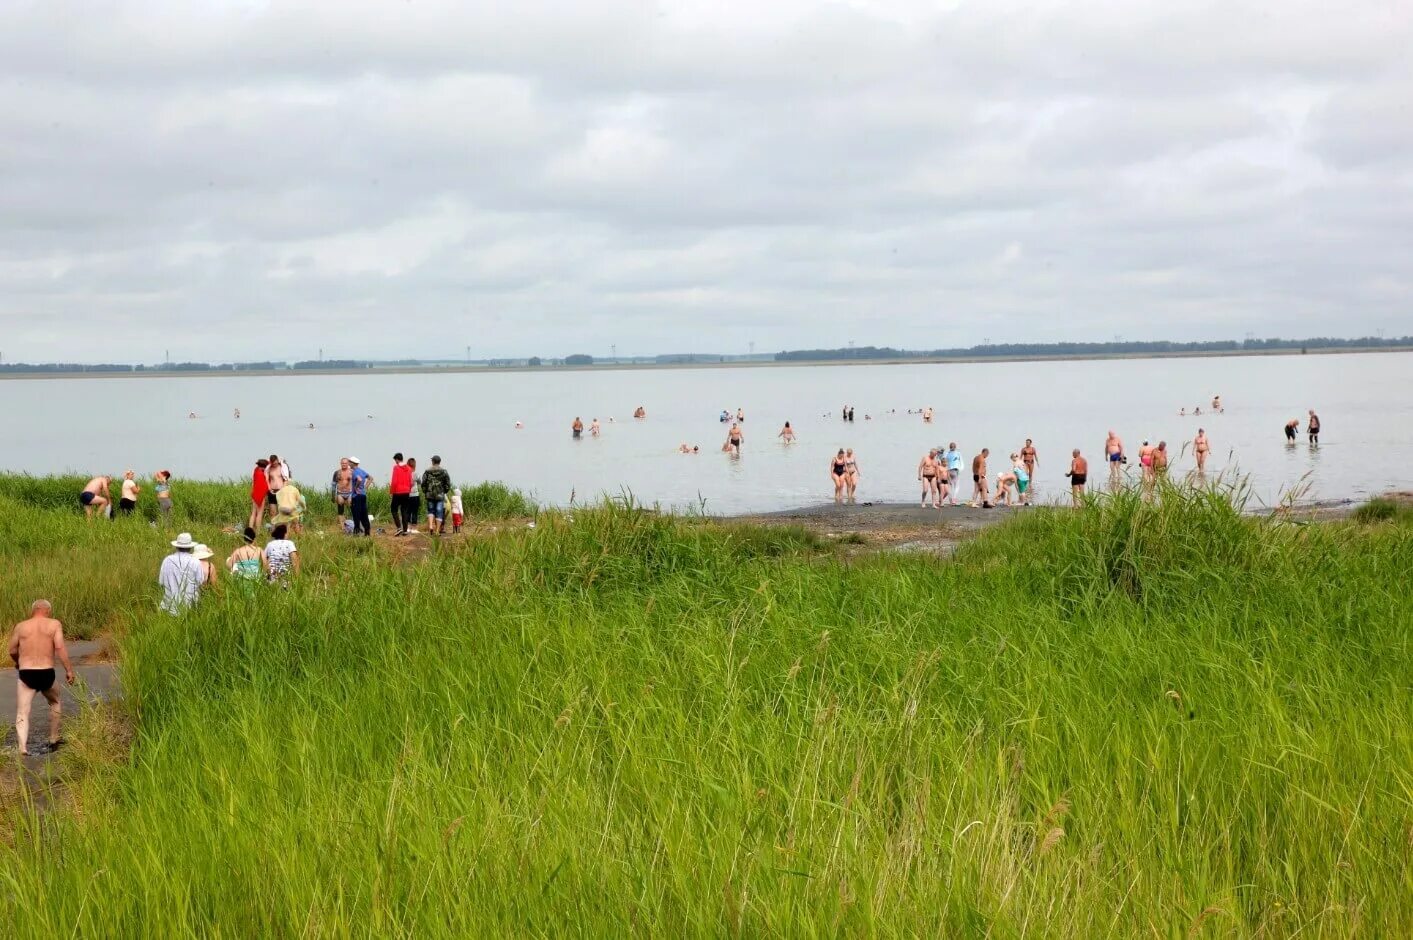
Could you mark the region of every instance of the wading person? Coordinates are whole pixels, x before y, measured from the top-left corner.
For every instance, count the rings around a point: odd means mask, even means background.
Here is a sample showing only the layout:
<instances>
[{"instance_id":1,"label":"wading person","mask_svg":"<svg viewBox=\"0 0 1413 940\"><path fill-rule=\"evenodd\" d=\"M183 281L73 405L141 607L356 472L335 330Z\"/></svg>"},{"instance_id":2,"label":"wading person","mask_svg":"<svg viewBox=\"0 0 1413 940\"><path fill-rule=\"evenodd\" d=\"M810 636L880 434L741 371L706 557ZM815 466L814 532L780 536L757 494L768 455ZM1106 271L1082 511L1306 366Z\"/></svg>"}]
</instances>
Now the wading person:
<instances>
[{"instance_id":1,"label":"wading person","mask_svg":"<svg viewBox=\"0 0 1413 940\"><path fill-rule=\"evenodd\" d=\"M576 416L571 426L572 438L576 440L581 439L584 427L583 423L580 417Z\"/></svg>"},{"instance_id":2,"label":"wading person","mask_svg":"<svg viewBox=\"0 0 1413 940\"><path fill-rule=\"evenodd\" d=\"M111 506L110 477L104 475L92 478L79 495L79 501L85 513L86 518L91 518L96 511L100 517L108 515Z\"/></svg>"},{"instance_id":3,"label":"wading person","mask_svg":"<svg viewBox=\"0 0 1413 940\"><path fill-rule=\"evenodd\" d=\"M1024 447L1020 451L1021 460L1025 467L1028 477L1033 479L1035 475L1035 470L1038 465L1038 455L1033 443L1032 439L1026 438Z\"/></svg>"},{"instance_id":4,"label":"wading person","mask_svg":"<svg viewBox=\"0 0 1413 940\"><path fill-rule=\"evenodd\" d=\"M262 521L266 499L269 489L269 483L267 471L270 462L265 458L261 458L256 461L252 477L252 484L250 494L252 508L248 523L249 528L258 528Z\"/></svg>"},{"instance_id":5,"label":"wading person","mask_svg":"<svg viewBox=\"0 0 1413 940\"><path fill-rule=\"evenodd\" d=\"M733 423L728 434L724 450L730 451L736 456L740 456L743 439L743 433L738 423Z\"/></svg>"},{"instance_id":6,"label":"wading person","mask_svg":"<svg viewBox=\"0 0 1413 940\"><path fill-rule=\"evenodd\" d=\"M423 473L421 483L422 492L426 505L429 531L436 535L444 535L447 506L447 498L453 488L453 482L448 472L441 465L441 456L434 455L431 459L431 467Z\"/></svg>"},{"instance_id":7,"label":"wading person","mask_svg":"<svg viewBox=\"0 0 1413 940\"><path fill-rule=\"evenodd\" d=\"M393 455L394 464L390 472L389 490L391 501L391 516L395 528L394 535L403 536L407 534L407 520L405 514L411 487L412 473L404 462L404 456L400 451Z\"/></svg>"},{"instance_id":8,"label":"wading person","mask_svg":"<svg viewBox=\"0 0 1413 940\"><path fill-rule=\"evenodd\" d=\"M1299 423L1298 419L1292 419L1285 424L1284 431L1288 443L1295 443L1299 427Z\"/></svg>"},{"instance_id":9,"label":"wading person","mask_svg":"<svg viewBox=\"0 0 1413 940\"><path fill-rule=\"evenodd\" d=\"M1124 450L1122 440L1113 430L1109 430L1104 449L1105 457L1109 467L1109 483L1111 487L1117 487L1120 482L1122 465L1124 461Z\"/></svg>"},{"instance_id":10,"label":"wading person","mask_svg":"<svg viewBox=\"0 0 1413 940\"><path fill-rule=\"evenodd\" d=\"M1085 488L1087 481L1087 460L1081 455L1081 451L1077 448L1072 451L1072 457L1069 469L1065 474L1069 478L1074 506L1078 508L1082 503Z\"/></svg>"},{"instance_id":11,"label":"wading person","mask_svg":"<svg viewBox=\"0 0 1413 940\"><path fill-rule=\"evenodd\" d=\"M860 472L852 448L847 448L846 453L846 477L847 499L850 503L855 502Z\"/></svg>"},{"instance_id":12,"label":"wading person","mask_svg":"<svg viewBox=\"0 0 1413 940\"><path fill-rule=\"evenodd\" d=\"M1311 445L1318 445L1321 425L1319 417L1311 408L1308 412L1307 430L1308 440Z\"/></svg>"},{"instance_id":13,"label":"wading person","mask_svg":"<svg viewBox=\"0 0 1413 940\"><path fill-rule=\"evenodd\" d=\"M348 459L352 467L350 479L351 486L350 512L354 526L353 534L371 536L371 528L367 502L367 490L372 481L370 475L361 468L359 459L354 455Z\"/></svg>"},{"instance_id":14,"label":"wading person","mask_svg":"<svg viewBox=\"0 0 1413 940\"><path fill-rule=\"evenodd\" d=\"M177 615L196 603L201 588L205 581L206 573L203 563L195 557L196 543L189 533L182 533L170 543L175 550L164 559L159 570L158 581L163 590L163 597L159 608L170 614Z\"/></svg>"},{"instance_id":15,"label":"wading person","mask_svg":"<svg viewBox=\"0 0 1413 940\"><path fill-rule=\"evenodd\" d=\"M56 656L63 667L67 684L73 685L75 676L64 642L62 624L51 616L51 606L48 600L35 600L32 604L30 617L14 626L9 640L8 652L18 671L15 724L19 754L29 755L28 742L30 713L35 695L42 695L49 704L48 750L53 751L61 745L60 728L62 710L58 691L54 688Z\"/></svg>"},{"instance_id":16,"label":"wading person","mask_svg":"<svg viewBox=\"0 0 1413 940\"><path fill-rule=\"evenodd\" d=\"M786 421L782 429L777 436L785 443L789 444L794 442L796 436L790 422Z\"/></svg>"},{"instance_id":17,"label":"wading person","mask_svg":"<svg viewBox=\"0 0 1413 940\"><path fill-rule=\"evenodd\" d=\"M1200 427L1194 440L1194 452L1196 460L1198 473L1205 473L1205 463L1210 449L1210 445L1204 429Z\"/></svg>"},{"instance_id":18,"label":"wading person","mask_svg":"<svg viewBox=\"0 0 1413 940\"><path fill-rule=\"evenodd\" d=\"M840 448L832 461L830 474L834 487L834 500L837 505L843 502L848 475L845 450Z\"/></svg>"},{"instance_id":19,"label":"wading person","mask_svg":"<svg viewBox=\"0 0 1413 940\"><path fill-rule=\"evenodd\" d=\"M1153 471L1155 478L1165 478L1168 467L1169 461L1168 453L1166 447L1166 441L1160 441L1153 453L1152 458Z\"/></svg>"}]
</instances>

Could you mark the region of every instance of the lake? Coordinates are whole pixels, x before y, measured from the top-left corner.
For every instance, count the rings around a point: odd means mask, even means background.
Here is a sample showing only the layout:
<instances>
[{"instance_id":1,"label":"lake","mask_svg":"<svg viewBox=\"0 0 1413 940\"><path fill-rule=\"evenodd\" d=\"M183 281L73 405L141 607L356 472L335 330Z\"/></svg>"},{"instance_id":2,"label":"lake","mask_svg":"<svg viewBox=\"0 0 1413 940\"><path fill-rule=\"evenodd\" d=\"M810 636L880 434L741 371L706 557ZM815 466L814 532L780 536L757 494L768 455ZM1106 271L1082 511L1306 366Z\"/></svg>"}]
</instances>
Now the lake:
<instances>
[{"instance_id":1,"label":"lake","mask_svg":"<svg viewBox=\"0 0 1413 940\"><path fill-rule=\"evenodd\" d=\"M1077 446L1092 460L1091 478L1101 477L1102 444L1109 427L1121 434L1134 462L1141 441L1167 439L1175 476L1193 468L1190 441L1200 425L1213 443L1207 471L1245 474L1259 500L1270 502L1299 485L1306 499L1357 499L1392 488L1413 489L1413 353L1299 356L796 367L453 373L0 380L5 469L40 474L172 470L178 499L180 478L245 478L258 455L284 455L309 490L323 489L340 455L357 454L377 481L385 485L393 451L417 457L423 468L437 452L459 485L498 479L552 505L629 492L642 502L728 514L798 507L832 499L829 465L837 447L854 447L861 471L860 501L903 501L917 498L916 464L927 448L956 440L967 459L988 445L993 475L1030 436L1041 458L1034 484L1041 502L1065 498L1068 452ZM1282 426L1314 407L1324 423L1320 447L1286 445ZM719 452L727 431L718 414L744 408L746 442L739 460ZM603 422L601 437L572 441L569 426L576 415ZM798 443L784 447L775 437L786 419L797 429ZM907 411L925 406L936 409L931 426ZM1204 414L1214 394L1222 395L1225 414ZM676 453L682 442L701 445L699 456ZM855 407L855 423L838 419L845 403ZM639 403L649 412L645 421L630 418ZM1199 404L1203 417L1178 416Z\"/></svg>"}]
</instances>

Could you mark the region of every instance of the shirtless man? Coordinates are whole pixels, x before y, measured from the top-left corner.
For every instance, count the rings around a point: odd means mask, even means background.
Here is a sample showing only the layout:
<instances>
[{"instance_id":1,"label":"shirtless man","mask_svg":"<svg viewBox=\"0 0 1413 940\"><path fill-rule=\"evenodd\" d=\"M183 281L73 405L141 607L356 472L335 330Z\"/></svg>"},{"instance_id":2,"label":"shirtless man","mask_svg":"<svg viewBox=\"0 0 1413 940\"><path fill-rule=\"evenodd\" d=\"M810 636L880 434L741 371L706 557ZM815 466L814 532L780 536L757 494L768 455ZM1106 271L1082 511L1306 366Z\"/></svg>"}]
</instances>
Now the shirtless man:
<instances>
[{"instance_id":1,"label":"shirtless man","mask_svg":"<svg viewBox=\"0 0 1413 940\"><path fill-rule=\"evenodd\" d=\"M580 417L576 416L571 427L572 434L572 438L577 440L581 438L584 426Z\"/></svg>"},{"instance_id":2,"label":"shirtless man","mask_svg":"<svg viewBox=\"0 0 1413 940\"><path fill-rule=\"evenodd\" d=\"M1321 425L1319 417L1311 408L1308 412L1307 430L1308 440L1311 445L1318 445Z\"/></svg>"},{"instance_id":3,"label":"shirtless man","mask_svg":"<svg viewBox=\"0 0 1413 940\"><path fill-rule=\"evenodd\" d=\"M1032 481L1035 479L1035 469L1038 465L1038 455L1036 449L1033 445L1032 439L1027 438L1024 446L1020 452L1020 458L1027 471L1027 473Z\"/></svg>"},{"instance_id":4,"label":"shirtless man","mask_svg":"<svg viewBox=\"0 0 1413 940\"><path fill-rule=\"evenodd\" d=\"M29 720L32 703L36 694L41 694L49 702L50 714L48 742L50 752L62 745L60 737L61 704L58 692L54 687L54 666L56 654L63 666L67 683L72 685L75 675L64 642L61 623L50 617L51 605L47 600L35 600L31 606L31 617L15 625L8 644L8 651L18 670L16 727L18 746L21 755L28 755Z\"/></svg>"},{"instance_id":5,"label":"shirtless man","mask_svg":"<svg viewBox=\"0 0 1413 940\"><path fill-rule=\"evenodd\" d=\"M341 458L338 469L333 476L336 512L339 517L344 515L346 507L350 506L352 497L352 467L348 458Z\"/></svg>"},{"instance_id":6,"label":"shirtless man","mask_svg":"<svg viewBox=\"0 0 1413 940\"><path fill-rule=\"evenodd\" d=\"M91 518L96 510L100 516L106 516L111 505L110 476L97 476L89 481L79 496L79 501L84 510L86 518Z\"/></svg>"},{"instance_id":7,"label":"shirtless man","mask_svg":"<svg viewBox=\"0 0 1413 940\"><path fill-rule=\"evenodd\" d=\"M1082 503L1087 477L1088 468L1087 461L1081 454L1081 450L1077 448L1072 451L1072 458L1069 469L1066 474L1070 479L1074 506L1078 508Z\"/></svg>"},{"instance_id":8,"label":"shirtless man","mask_svg":"<svg viewBox=\"0 0 1413 940\"><path fill-rule=\"evenodd\" d=\"M1284 432L1288 443L1294 444L1296 440L1299 427L1299 423L1298 419L1292 419L1285 424Z\"/></svg>"},{"instance_id":9,"label":"shirtless man","mask_svg":"<svg viewBox=\"0 0 1413 940\"><path fill-rule=\"evenodd\" d=\"M1152 455L1152 468L1155 478L1165 476L1168 466L1168 454L1166 448L1166 441L1160 440Z\"/></svg>"},{"instance_id":10,"label":"shirtless man","mask_svg":"<svg viewBox=\"0 0 1413 940\"><path fill-rule=\"evenodd\" d=\"M743 433L738 423L733 422L726 443L726 449L732 452L738 457L741 452L741 447L743 440Z\"/></svg>"},{"instance_id":11,"label":"shirtless man","mask_svg":"<svg viewBox=\"0 0 1413 940\"><path fill-rule=\"evenodd\" d=\"M1204 429L1200 427L1194 441L1194 451L1197 463L1197 471L1200 473L1205 473L1205 462L1210 449L1210 445Z\"/></svg>"},{"instance_id":12,"label":"shirtless man","mask_svg":"<svg viewBox=\"0 0 1413 940\"><path fill-rule=\"evenodd\" d=\"M938 461L938 449L932 448L920 461L917 472L917 478L921 485L921 499L920 508L925 508L930 497L933 508L941 509L937 479L939 474L946 474Z\"/></svg>"},{"instance_id":13,"label":"shirtless man","mask_svg":"<svg viewBox=\"0 0 1413 940\"><path fill-rule=\"evenodd\" d=\"M1113 430L1109 430L1105 445L1105 451L1106 459L1109 465L1109 482L1111 486L1118 486L1120 479L1124 452L1122 440Z\"/></svg>"},{"instance_id":14,"label":"shirtless man","mask_svg":"<svg viewBox=\"0 0 1413 940\"><path fill-rule=\"evenodd\" d=\"M982 508L992 508L989 497L987 474L987 458L989 454L989 448L984 448L973 459L972 463L973 481L974 485L972 499L969 505L974 508L978 506L978 499Z\"/></svg>"}]
</instances>

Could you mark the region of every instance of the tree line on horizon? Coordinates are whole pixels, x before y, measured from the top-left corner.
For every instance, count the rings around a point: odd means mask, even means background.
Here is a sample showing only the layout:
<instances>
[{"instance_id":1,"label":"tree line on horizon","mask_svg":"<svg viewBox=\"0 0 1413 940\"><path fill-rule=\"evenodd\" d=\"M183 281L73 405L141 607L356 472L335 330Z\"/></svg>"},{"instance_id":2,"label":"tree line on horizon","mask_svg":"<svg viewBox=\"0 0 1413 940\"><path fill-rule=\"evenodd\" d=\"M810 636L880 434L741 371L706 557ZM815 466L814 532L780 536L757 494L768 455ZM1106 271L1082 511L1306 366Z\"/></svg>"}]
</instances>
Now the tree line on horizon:
<instances>
[{"instance_id":1,"label":"tree line on horizon","mask_svg":"<svg viewBox=\"0 0 1413 940\"><path fill-rule=\"evenodd\" d=\"M1142 353L1146 354L1260 351L1287 349L1390 348L1413 346L1413 335L1393 338L1373 337L1345 338L1319 337L1300 339L1276 338L1195 342L1149 341L1026 343L989 344L929 350L912 350L871 346L824 349L787 350L776 353L774 359L779 362L875 359L1064 356Z\"/></svg>"}]
</instances>

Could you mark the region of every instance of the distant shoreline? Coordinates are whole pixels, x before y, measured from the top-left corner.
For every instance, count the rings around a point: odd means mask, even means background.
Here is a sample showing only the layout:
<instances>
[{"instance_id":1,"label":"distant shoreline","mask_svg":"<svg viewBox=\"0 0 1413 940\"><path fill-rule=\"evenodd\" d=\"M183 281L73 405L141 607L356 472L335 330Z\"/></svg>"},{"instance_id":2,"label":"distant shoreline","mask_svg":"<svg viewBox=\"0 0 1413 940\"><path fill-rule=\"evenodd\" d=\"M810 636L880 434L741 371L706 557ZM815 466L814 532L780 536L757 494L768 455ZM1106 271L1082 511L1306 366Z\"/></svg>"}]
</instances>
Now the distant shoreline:
<instances>
[{"instance_id":1,"label":"distant shoreline","mask_svg":"<svg viewBox=\"0 0 1413 940\"><path fill-rule=\"evenodd\" d=\"M70 371L62 372L0 372L0 380L215 378L318 376L508 373L536 373L551 374L568 372L697 370L783 368L806 368L822 366L855 366L1129 360L1140 359L1185 359L1400 353L1413 352L1413 346L1382 346L1378 347L1317 347L1262 350L1230 350L994 356L965 356L806 360L664 363L601 363L571 366L486 366L444 365L377 367L360 369L303 369L179 371L105 372Z\"/></svg>"}]
</instances>

